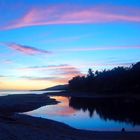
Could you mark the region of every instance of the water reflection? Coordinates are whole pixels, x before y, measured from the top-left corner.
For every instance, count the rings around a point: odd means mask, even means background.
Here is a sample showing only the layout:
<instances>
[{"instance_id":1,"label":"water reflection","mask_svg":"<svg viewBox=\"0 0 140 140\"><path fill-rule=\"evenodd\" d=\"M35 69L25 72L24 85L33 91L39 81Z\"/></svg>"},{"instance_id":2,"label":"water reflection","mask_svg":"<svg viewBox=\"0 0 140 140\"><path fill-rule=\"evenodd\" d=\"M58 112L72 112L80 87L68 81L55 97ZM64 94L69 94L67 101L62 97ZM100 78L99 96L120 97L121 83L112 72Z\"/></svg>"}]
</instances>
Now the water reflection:
<instances>
[{"instance_id":1,"label":"water reflection","mask_svg":"<svg viewBox=\"0 0 140 140\"><path fill-rule=\"evenodd\" d=\"M99 99L101 100L86 98L69 98L62 96L54 96L50 98L54 98L58 101L60 101L60 103L55 105L50 105L44 106L35 110L28 112L24 113L33 116L45 118L65 123L75 128L82 129L100 131L121 131L123 127L127 131L140 131L140 120L139 116L140 114L139 109L140 105L139 101L124 99Z\"/></svg>"},{"instance_id":2,"label":"water reflection","mask_svg":"<svg viewBox=\"0 0 140 140\"><path fill-rule=\"evenodd\" d=\"M130 123L134 125L139 124L140 124L140 109L139 111L140 105L140 101L135 99L125 99L119 98L101 99L97 99L85 98L81 98L71 97L73 98L69 98L69 106L72 107L77 110L81 110L81 108L84 112L87 111L89 112L89 116L92 117L95 110L100 117L101 118L105 120L111 120L123 122Z\"/></svg>"}]
</instances>

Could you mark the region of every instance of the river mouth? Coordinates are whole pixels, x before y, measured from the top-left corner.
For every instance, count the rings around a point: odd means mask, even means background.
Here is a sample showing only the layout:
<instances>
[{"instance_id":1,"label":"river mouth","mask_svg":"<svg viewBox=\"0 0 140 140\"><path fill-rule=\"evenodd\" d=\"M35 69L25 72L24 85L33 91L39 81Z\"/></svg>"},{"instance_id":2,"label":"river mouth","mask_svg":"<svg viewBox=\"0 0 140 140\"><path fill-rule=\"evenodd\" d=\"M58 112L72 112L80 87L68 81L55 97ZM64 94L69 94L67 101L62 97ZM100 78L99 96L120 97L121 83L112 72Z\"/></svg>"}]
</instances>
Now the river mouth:
<instances>
[{"instance_id":1,"label":"river mouth","mask_svg":"<svg viewBox=\"0 0 140 140\"><path fill-rule=\"evenodd\" d=\"M124 128L127 131L140 131L140 117L139 119L140 114L139 109L140 105L139 101L128 100L112 99L102 99L98 100L86 98L73 97L57 96L53 96L50 98L53 98L60 102L61 103L59 103L55 105L50 105L44 106L32 111L24 113L35 117L39 117L53 120L57 121L62 122L72 127L79 129L87 130L100 131L120 131Z\"/></svg>"}]
</instances>

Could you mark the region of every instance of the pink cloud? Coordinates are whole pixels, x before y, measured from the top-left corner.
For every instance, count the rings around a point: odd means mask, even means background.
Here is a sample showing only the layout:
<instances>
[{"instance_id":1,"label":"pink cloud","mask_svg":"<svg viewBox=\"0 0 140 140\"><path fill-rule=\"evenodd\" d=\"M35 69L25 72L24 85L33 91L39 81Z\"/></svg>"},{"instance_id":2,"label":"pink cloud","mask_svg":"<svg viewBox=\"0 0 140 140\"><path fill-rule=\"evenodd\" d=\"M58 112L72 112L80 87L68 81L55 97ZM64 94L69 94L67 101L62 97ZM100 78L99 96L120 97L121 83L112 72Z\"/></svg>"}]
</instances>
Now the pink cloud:
<instances>
[{"instance_id":1,"label":"pink cloud","mask_svg":"<svg viewBox=\"0 0 140 140\"><path fill-rule=\"evenodd\" d=\"M9 48L22 53L28 55L45 54L50 54L51 52L44 50L35 48L35 47L28 46L14 43L3 43L3 45L8 46L6 47L10 47Z\"/></svg>"},{"instance_id":2,"label":"pink cloud","mask_svg":"<svg viewBox=\"0 0 140 140\"><path fill-rule=\"evenodd\" d=\"M74 76L72 74L72 77L66 76L64 77L66 78L62 77L25 77L27 76L23 77L19 77L21 78L26 79L33 81L31 80L36 81L49 81L54 82L60 84L66 84L68 81L69 80Z\"/></svg>"},{"instance_id":3,"label":"pink cloud","mask_svg":"<svg viewBox=\"0 0 140 140\"><path fill-rule=\"evenodd\" d=\"M63 64L65 65L55 65L57 66L53 65L55 66L51 65L53 66L48 66L49 71L50 70L54 70L57 74L57 75L61 76L61 75L65 76L78 75L82 75L82 74L78 68L67 64Z\"/></svg>"},{"instance_id":4,"label":"pink cloud","mask_svg":"<svg viewBox=\"0 0 140 140\"><path fill-rule=\"evenodd\" d=\"M11 29L24 27L31 26L52 25L53 24L87 24L98 23L117 22L140 22L140 9L127 7L123 7L103 6L97 6L85 7L62 5L55 5L57 6L43 7L33 8L26 12L26 14L22 15L21 14L21 18L14 20L16 21L11 21L8 26L3 27L2 29Z\"/></svg>"},{"instance_id":5,"label":"pink cloud","mask_svg":"<svg viewBox=\"0 0 140 140\"><path fill-rule=\"evenodd\" d=\"M69 79L70 80L73 77L78 75L82 76L83 75L79 69L75 67L70 65L65 64L63 65L58 65L42 66L38 66L23 68L17 69L21 71L23 70L24 71L40 71L47 72L45 71L49 72L50 70L51 74L49 76L51 77L22 77L30 80L48 81L51 81L61 83L67 83Z\"/></svg>"},{"instance_id":6,"label":"pink cloud","mask_svg":"<svg viewBox=\"0 0 140 140\"><path fill-rule=\"evenodd\" d=\"M75 67L67 64L62 64L60 65L56 65L42 66L36 66L24 68L21 68L21 70L36 70L43 71L50 70L54 70L55 71L59 69L60 70L68 70L69 68L69 70L73 69L77 69Z\"/></svg>"},{"instance_id":7,"label":"pink cloud","mask_svg":"<svg viewBox=\"0 0 140 140\"><path fill-rule=\"evenodd\" d=\"M35 66L31 67L21 68L18 70L29 71L51 71L53 75L54 76L67 78L73 76L79 75L83 75L79 69L75 67L70 65L65 64L63 65L57 65L43 66Z\"/></svg>"},{"instance_id":8,"label":"pink cloud","mask_svg":"<svg viewBox=\"0 0 140 140\"><path fill-rule=\"evenodd\" d=\"M38 66L22 68L21 68L17 70L23 71L21 70L26 71L36 71L47 72L45 71L49 72L49 71L53 73L49 74L49 77L29 77L25 76L20 78L22 78L35 81L49 81L54 82L60 84L65 84L71 79L73 79L71 78L79 75L80 76L84 76L87 74L83 74L78 68L87 68L85 69L92 68L94 70L96 70L100 68L100 71L102 68L102 70L107 67L111 68L119 66L122 66L129 67L133 64L131 63L118 63L120 62L112 63L100 62L97 62L93 63L88 63L80 65L76 67L69 65L66 64L62 65L58 65L42 66ZM84 72L87 73L87 70Z\"/></svg>"}]
</instances>

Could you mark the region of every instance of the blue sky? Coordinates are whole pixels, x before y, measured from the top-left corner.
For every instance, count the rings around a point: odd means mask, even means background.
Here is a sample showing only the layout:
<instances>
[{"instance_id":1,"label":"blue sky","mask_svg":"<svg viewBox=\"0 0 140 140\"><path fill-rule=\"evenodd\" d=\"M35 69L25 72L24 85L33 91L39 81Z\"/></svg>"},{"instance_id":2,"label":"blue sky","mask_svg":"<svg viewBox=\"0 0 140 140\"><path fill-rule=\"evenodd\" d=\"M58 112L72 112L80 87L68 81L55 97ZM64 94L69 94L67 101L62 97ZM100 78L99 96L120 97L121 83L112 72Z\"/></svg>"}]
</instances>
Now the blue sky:
<instances>
[{"instance_id":1,"label":"blue sky","mask_svg":"<svg viewBox=\"0 0 140 140\"><path fill-rule=\"evenodd\" d=\"M43 1L35 0L22 1L16 0L0 0L0 16L1 20L0 25L0 54L1 58L0 60L1 64L0 75L0 89L38 89L65 83L73 76L86 74L88 68L93 68L94 71L97 70L109 69L118 66L129 66L133 63L135 63L140 60L140 1L138 0L88 0L72 0L69 2L65 0L41 0Z\"/></svg>"}]
</instances>

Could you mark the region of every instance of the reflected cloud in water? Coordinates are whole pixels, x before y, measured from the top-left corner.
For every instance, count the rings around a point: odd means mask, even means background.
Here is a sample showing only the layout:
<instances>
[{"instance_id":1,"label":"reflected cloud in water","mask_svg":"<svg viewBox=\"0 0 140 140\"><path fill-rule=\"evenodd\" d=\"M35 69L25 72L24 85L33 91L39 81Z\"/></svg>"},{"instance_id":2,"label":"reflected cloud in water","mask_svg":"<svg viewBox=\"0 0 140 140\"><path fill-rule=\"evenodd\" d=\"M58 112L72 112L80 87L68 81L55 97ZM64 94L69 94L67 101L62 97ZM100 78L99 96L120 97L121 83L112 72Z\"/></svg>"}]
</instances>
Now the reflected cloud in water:
<instances>
[{"instance_id":1,"label":"reflected cloud in water","mask_svg":"<svg viewBox=\"0 0 140 140\"><path fill-rule=\"evenodd\" d=\"M122 128L125 128L126 131L140 131L140 117L139 119L140 114L139 110L140 104L138 101L136 101L128 99L104 99L96 100L98 99L80 98L74 98L58 96L54 96L51 98L55 98L58 101L60 101L60 103L56 105L54 105L44 106L40 108L30 112L24 113L26 114L34 116L39 117L50 119L65 123L73 127L80 129L92 130L99 131L121 131Z\"/></svg>"}]
</instances>

